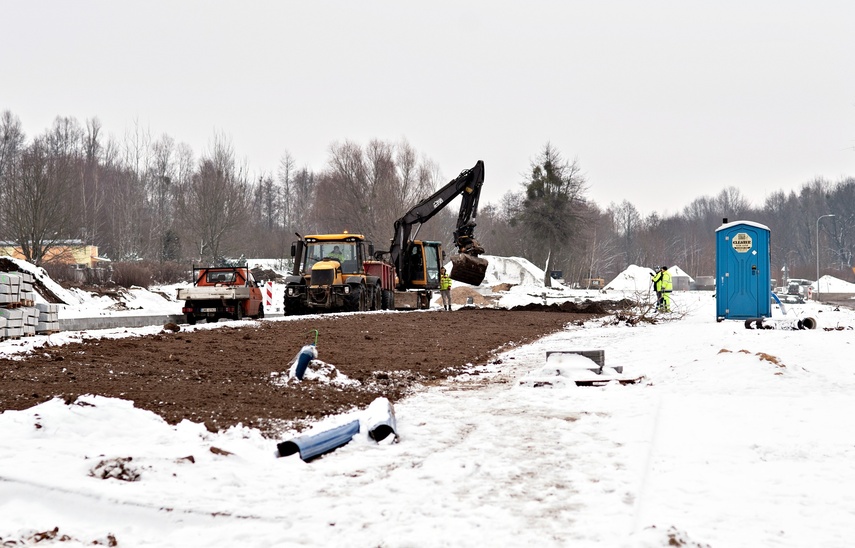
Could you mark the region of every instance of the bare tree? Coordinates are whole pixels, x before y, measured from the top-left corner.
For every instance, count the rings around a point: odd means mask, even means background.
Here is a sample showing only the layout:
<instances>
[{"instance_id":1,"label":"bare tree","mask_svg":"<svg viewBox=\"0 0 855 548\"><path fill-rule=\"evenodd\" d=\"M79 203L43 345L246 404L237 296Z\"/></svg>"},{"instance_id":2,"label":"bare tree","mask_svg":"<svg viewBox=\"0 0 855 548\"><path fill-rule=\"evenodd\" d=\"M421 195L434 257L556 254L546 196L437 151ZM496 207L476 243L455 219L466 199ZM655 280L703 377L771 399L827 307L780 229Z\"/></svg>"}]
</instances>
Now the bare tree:
<instances>
[{"instance_id":1,"label":"bare tree","mask_svg":"<svg viewBox=\"0 0 855 548\"><path fill-rule=\"evenodd\" d=\"M62 135L50 133L36 139L23 150L17 162L11 166L7 179L6 192L2 204L3 214L8 231L21 249L24 259L37 265L41 265L50 249L58 244L74 231L74 210L69 206L75 187L75 175L80 172L77 163L80 158L75 149L59 141Z\"/></svg>"},{"instance_id":2,"label":"bare tree","mask_svg":"<svg viewBox=\"0 0 855 548\"><path fill-rule=\"evenodd\" d=\"M722 190L716 197L716 203L720 216L723 218L727 217L731 220L737 220L750 208L747 200L738 188L731 186Z\"/></svg>"},{"instance_id":3,"label":"bare tree","mask_svg":"<svg viewBox=\"0 0 855 548\"><path fill-rule=\"evenodd\" d=\"M831 241L831 253L840 271L850 271L855 272L852 268L855 264L855 215L855 178L847 177L838 182L834 187L829 196L830 213L835 214L832 230L829 234Z\"/></svg>"},{"instance_id":4,"label":"bare tree","mask_svg":"<svg viewBox=\"0 0 855 548\"><path fill-rule=\"evenodd\" d=\"M195 256L199 253L195 243L195 237L188 234L186 224L180 221L176 216L182 202L180 195L183 189L188 188L196 169L194 154L190 146L185 143L179 143L175 149L175 179L172 184L171 200L173 213L172 225L168 233L168 246L164 251L167 259L177 260L185 258L191 255Z\"/></svg>"},{"instance_id":5,"label":"bare tree","mask_svg":"<svg viewBox=\"0 0 855 548\"><path fill-rule=\"evenodd\" d=\"M583 258L578 261L579 267L579 278L585 278L589 280L617 273L616 266L621 263L623 255L620 250L618 239L612 227L612 220L608 214L604 214L595 206L589 206L585 214L586 221L582 226L583 232L576 239L580 242L582 251L579 255Z\"/></svg>"},{"instance_id":6,"label":"bare tree","mask_svg":"<svg viewBox=\"0 0 855 548\"><path fill-rule=\"evenodd\" d=\"M316 196L317 214L324 231L357 230L371 240L385 242L394 232L394 222L419 201L431 193L436 182L434 165L428 159L418 163L416 152L405 141L397 144L372 139L364 148L353 142L336 143L331 146L327 171L319 178Z\"/></svg>"},{"instance_id":7,"label":"bare tree","mask_svg":"<svg viewBox=\"0 0 855 548\"><path fill-rule=\"evenodd\" d=\"M215 261L219 259L228 251L226 244L230 242L238 243L241 239L241 229L245 227L250 203L249 185L246 178L246 168L237 166L234 150L230 141L221 135L215 135L210 152L202 157L197 171L182 194L184 200L181 205L182 217L188 224L189 229L200 243L201 257Z\"/></svg>"},{"instance_id":8,"label":"bare tree","mask_svg":"<svg viewBox=\"0 0 855 548\"><path fill-rule=\"evenodd\" d=\"M272 231L277 227L280 216L278 211L279 203L279 192L271 175L261 175L255 188L256 200L260 222L268 232Z\"/></svg>"},{"instance_id":9,"label":"bare tree","mask_svg":"<svg viewBox=\"0 0 855 548\"><path fill-rule=\"evenodd\" d=\"M367 201L367 212L371 221L370 232L373 238L392 237L394 221L405 212L400 201L405 183L398 175L396 159L396 145L375 139L369 142L365 151L367 183L372 195L371 199ZM413 161L414 153L404 153L403 158L408 161ZM408 164L406 168L408 173L414 168L413 164Z\"/></svg>"},{"instance_id":10,"label":"bare tree","mask_svg":"<svg viewBox=\"0 0 855 548\"><path fill-rule=\"evenodd\" d=\"M189 183L195 171L195 163L194 154L190 146L185 143L182 143L176 146L176 177L177 175L176 185L184 185Z\"/></svg>"},{"instance_id":11,"label":"bare tree","mask_svg":"<svg viewBox=\"0 0 855 548\"><path fill-rule=\"evenodd\" d=\"M133 131L128 131L120 143L110 145L111 153L106 163L109 173L105 182L108 190L106 208L111 243L110 248L114 260L125 261L145 258L150 248L151 220L149 213L146 184L151 140L148 133L135 124Z\"/></svg>"},{"instance_id":12,"label":"bare tree","mask_svg":"<svg viewBox=\"0 0 855 548\"><path fill-rule=\"evenodd\" d=\"M295 224L294 213L296 196L294 188L295 170L295 161L290 152L286 151L280 160L277 176L277 180L279 184L278 192L279 200L279 211L281 218L281 224L286 234L293 233Z\"/></svg>"},{"instance_id":13,"label":"bare tree","mask_svg":"<svg viewBox=\"0 0 855 548\"><path fill-rule=\"evenodd\" d=\"M0 115L0 187L9 166L17 160L20 155L25 143L25 135L22 129L20 119L7 110Z\"/></svg>"},{"instance_id":14,"label":"bare tree","mask_svg":"<svg viewBox=\"0 0 855 548\"><path fill-rule=\"evenodd\" d=\"M157 258L161 261L174 256L173 248L177 237L173 229L173 202L172 195L174 191L177 172L176 144L172 138L164 134L161 138L151 144L148 165L145 176L148 213L151 217L149 241L153 242L151 247L155 249Z\"/></svg>"},{"instance_id":15,"label":"bare tree","mask_svg":"<svg viewBox=\"0 0 855 548\"><path fill-rule=\"evenodd\" d=\"M620 239L620 247L627 265L637 263L641 256L639 249L638 242L642 225L641 215L635 206L626 200L623 200L619 205L613 204L608 208L608 214L611 216L615 231Z\"/></svg>"},{"instance_id":16,"label":"bare tree","mask_svg":"<svg viewBox=\"0 0 855 548\"><path fill-rule=\"evenodd\" d=\"M331 145L327 171L323 174L318 182L317 202L319 219L323 231L336 232L347 229L373 235L376 220L372 218L371 212L374 199L368 172L367 161L360 145L350 141Z\"/></svg>"},{"instance_id":17,"label":"bare tree","mask_svg":"<svg viewBox=\"0 0 855 548\"><path fill-rule=\"evenodd\" d=\"M7 110L0 115L0 204L4 201L15 169L20 163L20 158L25 142L25 135L22 129L20 119ZM7 237L6 219L0 219L0 238Z\"/></svg>"},{"instance_id":18,"label":"bare tree","mask_svg":"<svg viewBox=\"0 0 855 548\"><path fill-rule=\"evenodd\" d=\"M101 123L96 117L86 121L85 133L83 137L83 150L84 162L79 195L81 216L80 217L80 234L86 244L96 244L99 240L101 225L101 216L105 201L105 194L101 188L100 179L104 151L101 141Z\"/></svg>"},{"instance_id":19,"label":"bare tree","mask_svg":"<svg viewBox=\"0 0 855 548\"><path fill-rule=\"evenodd\" d=\"M290 217L290 224L287 228L289 234L294 232L296 228L310 232L316 232L318 229L318 223L314 214L314 209L313 205L315 202L317 182L314 173L306 167L297 171L291 185L290 205L291 209Z\"/></svg>"},{"instance_id":20,"label":"bare tree","mask_svg":"<svg viewBox=\"0 0 855 548\"><path fill-rule=\"evenodd\" d=\"M527 232L519 221L519 218L524 200L524 193L520 191L508 191L502 197L498 204L488 204L480 208L476 233L479 241L490 255L528 257L539 252L542 248L539 242Z\"/></svg>"}]
</instances>

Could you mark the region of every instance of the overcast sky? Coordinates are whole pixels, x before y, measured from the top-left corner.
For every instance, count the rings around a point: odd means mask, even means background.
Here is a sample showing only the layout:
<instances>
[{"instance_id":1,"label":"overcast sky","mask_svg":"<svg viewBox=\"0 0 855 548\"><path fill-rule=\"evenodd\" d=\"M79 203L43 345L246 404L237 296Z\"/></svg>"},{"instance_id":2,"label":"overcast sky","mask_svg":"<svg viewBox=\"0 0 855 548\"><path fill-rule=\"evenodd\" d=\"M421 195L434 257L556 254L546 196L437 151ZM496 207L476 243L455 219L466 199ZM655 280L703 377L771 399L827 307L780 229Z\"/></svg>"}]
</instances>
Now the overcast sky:
<instances>
[{"instance_id":1,"label":"overcast sky","mask_svg":"<svg viewBox=\"0 0 855 548\"><path fill-rule=\"evenodd\" d=\"M1 1L4 23L0 38L0 109L16 113L30 137L47 129L57 115L99 119L106 133L120 139L136 122L157 137L165 133L202 153L218 131L226 134L253 171L273 172L287 149L301 166L322 170L333 141L404 140L439 165L445 180L482 159L486 163L485 201L496 202L509 190L518 190L531 161L549 141L569 160L577 159L589 183L588 196L603 207L626 198L643 212L677 213L693 199L735 185L757 206L771 191L796 189L816 176L836 181L855 172L855 3L850 0L799 2L785 0L696 2L618 1L493 2L309 1Z\"/></svg>"}]
</instances>

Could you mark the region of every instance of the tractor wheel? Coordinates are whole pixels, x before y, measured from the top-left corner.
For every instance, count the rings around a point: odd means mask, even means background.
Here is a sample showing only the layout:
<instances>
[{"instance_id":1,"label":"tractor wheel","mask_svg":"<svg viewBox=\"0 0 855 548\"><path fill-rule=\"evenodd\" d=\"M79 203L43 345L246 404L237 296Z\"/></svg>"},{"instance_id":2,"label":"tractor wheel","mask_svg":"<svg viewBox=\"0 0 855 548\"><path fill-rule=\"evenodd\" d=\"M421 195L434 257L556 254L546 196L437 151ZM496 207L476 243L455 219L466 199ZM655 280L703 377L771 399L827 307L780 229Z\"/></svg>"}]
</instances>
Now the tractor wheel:
<instances>
[{"instance_id":1,"label":"tractor wheel","mask_svg":"<svg viewBox=\"0 0 855 548\"><path fill-rule=\"evenodd\" d=\"M305 314L306 312L305 308L302 304L298 299L285 299L283 302L283 307L284 315L289 316Z\"/></svg>"},{"instance_id":2,"label":"tractor wheel","mask_svg":"<svg viewBox=\"0 0 855 548\"><path fill-rule=\"evenodd\" d=\"M347 285L350 287L350 292L345 301L345 309L348 311L356 311L363 312L369 310L372 304L371 300L372 298L368 287L364 283L360 282L361 283L351 283Z\"/></svg>"},{"instance_id":3,"label":"tractor wheel","mask_svg":"<svg viewBox=\"0 0 855 548\"><path fill-rule=\"evenodd\" d=\"M382 308L386 310L390 310L394 309L394 292L391 290L382 290L382 297L381 295L382 303Z\"/></svg>"},{"instance_id":4,"label":"tractor wheel","mask_svg":"<svg viewBox=\"0 0 855 548\"><path fill-rule=\"evenodd\" d=\"M360 311L364 309L364 297L362 289L363 287L361 284L349 283L350 290L349 294L345 298L345 304L348 311Z\"/></svg>"},{"instance_id":5,"label":"tractor wheel","mask_svg":"<svg viewBox=\"0 0 855 548\"><path fill-rule=\"evenodd\" d=\"M380 284L376 284L373 286L372 297L372 303L371 310L382 310L382 290Z\"/></svg>"},{"instance_id":6,"label":"tractor wheel","mask_svg":"<svg viewBox=\"0 0 855 548\"><path fill-rule=\"evenodd\" d=\"M369 297L370 297L368 289L364 284L360 284L358 292L359 292L359 296L358 311L363 312L369 310Z\"/></svg>"},{"instance_id":7,"label":"tractor wheel","mask_svg":"<svg viewBox=\"0 0 855 548\"><path fill-rule=\"evenodd\" d=\"M257 319L263 319L264 317L264 310L262 305L259 305L259 307L257 315L254 317Z\"/></svg>"}]
</instances>

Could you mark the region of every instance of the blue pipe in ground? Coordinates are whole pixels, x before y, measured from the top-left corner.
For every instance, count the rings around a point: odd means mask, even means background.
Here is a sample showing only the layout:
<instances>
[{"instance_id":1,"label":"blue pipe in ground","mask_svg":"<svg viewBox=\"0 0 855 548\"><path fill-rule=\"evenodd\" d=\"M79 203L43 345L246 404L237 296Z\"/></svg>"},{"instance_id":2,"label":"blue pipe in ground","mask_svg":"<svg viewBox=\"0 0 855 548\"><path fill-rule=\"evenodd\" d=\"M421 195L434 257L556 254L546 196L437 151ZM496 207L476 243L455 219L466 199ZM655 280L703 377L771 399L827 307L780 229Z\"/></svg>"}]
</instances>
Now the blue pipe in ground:
<instances>
[{"instance_id":1,"label":"blue pipe in ground","mask_svg":"<svg viewBox=\"0 0 855 548\"><path fill-rule=\"evenodd\" d=\"M290 377L302 380L308 365L312 360L317 358L317 348L313 345L305 345L299 352L292 363L289 373Z\"/></svg>"},{"instance_id":2,"label":"blue pipe in ground","mask_svg":"<svg viewBox=\"0 0 855 548\"><path fill-rule=\"evenodd\" d=\"M299 452L301 459L306 462L318 456L331 451L348 443L360 430L359 420L355 420L351 422L318 434L302 436L277 444L278 457L288 456Z\"/></svg>"}]
</instances>

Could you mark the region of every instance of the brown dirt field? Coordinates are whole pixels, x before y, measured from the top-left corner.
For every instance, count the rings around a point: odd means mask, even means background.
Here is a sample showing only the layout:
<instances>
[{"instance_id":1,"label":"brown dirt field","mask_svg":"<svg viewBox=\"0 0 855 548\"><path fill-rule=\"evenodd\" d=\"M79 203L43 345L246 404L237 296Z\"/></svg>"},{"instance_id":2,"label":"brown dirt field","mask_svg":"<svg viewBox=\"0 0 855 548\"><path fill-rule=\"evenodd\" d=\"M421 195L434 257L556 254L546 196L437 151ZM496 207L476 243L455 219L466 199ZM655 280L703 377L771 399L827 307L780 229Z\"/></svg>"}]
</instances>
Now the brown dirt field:
<instances>
[{"instance_id":1,"label":"brown dirt field","mask_svg":"<svg viewBox=\"0 0 855 548\"><path fill-rule=\"evenodd\" d=\"M204 423L212 432L241 423L258 429L273 438L287 426L299 426L306 420L366 406L381 395L394 402L420 387L441 381L466 369L468 364L483 366L510 343L525 344L574 324L626 306L622 302L524 306L513 310L468 307L452 312L435 311L306 316L288 321L265 321L238 327L223 326L217 329L173 332L164 330L158 335L117 339L89 339L78 343L40 348L28 355L0 360L0 411L25 409L58 396L71 403L80 395L91 394L132 400L137 407L155 412L172 425L184 419ZM362 383L355 387L341 387L322 381L275 382L274 372L287 374L290 363L303 345L313 342L315 329L319 330L318 359L337 368L339 372Z\"/></svg>"}]
</instances>

